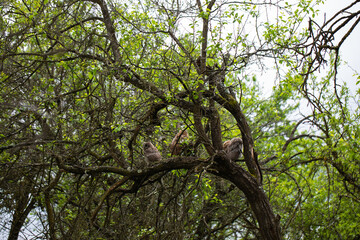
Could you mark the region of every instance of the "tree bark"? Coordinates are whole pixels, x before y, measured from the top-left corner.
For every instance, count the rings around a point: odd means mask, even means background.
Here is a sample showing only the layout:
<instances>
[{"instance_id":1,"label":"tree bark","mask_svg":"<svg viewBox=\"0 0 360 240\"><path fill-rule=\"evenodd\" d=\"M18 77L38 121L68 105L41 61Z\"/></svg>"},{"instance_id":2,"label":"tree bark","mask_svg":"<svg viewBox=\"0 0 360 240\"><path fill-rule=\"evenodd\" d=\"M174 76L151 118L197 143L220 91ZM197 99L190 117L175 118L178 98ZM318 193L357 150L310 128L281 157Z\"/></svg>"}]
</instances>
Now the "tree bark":
<instances>
[{"instance_id":1,"label":"tree bark","mask_svg":"<svg viewBox=\"0 0 360 240\"><path fill-rule=\"evenodd\" d=\"M17 200L17 206L16 206L11 225L11 228L9 233L8 240L17 240L21 229L22 228L27 217L30 211L34 208L35 202L35 198L32 198L29 204L28 203L28 198L29 197L25 196L22 198Z\"/></svg>"},{"instance_id":2,"label":"tree bark","mask_svg":"<svg viewBox=\"0 0 360 240\"><path fill-rule=\"evenodd\" d=\"M263 239L270 240L277 240L282 239L281 234L280 224L279 217L275 216L274 214L268 198L262 188L261 184L251 174L235 163L229 160L226 156L224 152L219 152L214 158L216 163L215 168L216 169L213 173L222 177L230 181L236 185L245 195L258 222L259 226L259 230L261 235Z\"/></svg>"}]
</instances>

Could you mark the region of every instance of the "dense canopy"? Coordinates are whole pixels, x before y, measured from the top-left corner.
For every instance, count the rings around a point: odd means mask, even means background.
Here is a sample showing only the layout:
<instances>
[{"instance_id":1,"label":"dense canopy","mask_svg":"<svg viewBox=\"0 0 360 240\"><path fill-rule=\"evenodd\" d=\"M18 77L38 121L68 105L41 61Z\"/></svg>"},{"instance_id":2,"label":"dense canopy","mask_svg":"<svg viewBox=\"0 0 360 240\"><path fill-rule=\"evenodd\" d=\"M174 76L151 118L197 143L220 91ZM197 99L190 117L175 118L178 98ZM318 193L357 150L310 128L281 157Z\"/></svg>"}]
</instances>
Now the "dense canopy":
<instances>
[{"instance_id":1,"label":"dense canopy","mask_svg":"<svg viewBox=\"0 0 360 240\"><path fill-rule=\"evenodd\" d=\"M10 0L0 2L0 169L0 238L17 239L360 239L360 113L358 85L350 91L346 82L338 80L338 68L342 65L340 50L360 20L359 1L353 1L320 24L314 20L323 1L317 0L270 1L186 0ZM238 145L230 145L230 140L236 138ZM359 79L358 68L353 74ZM270 85L272 90L262 87Z\"/></svg>"}]
</instances>

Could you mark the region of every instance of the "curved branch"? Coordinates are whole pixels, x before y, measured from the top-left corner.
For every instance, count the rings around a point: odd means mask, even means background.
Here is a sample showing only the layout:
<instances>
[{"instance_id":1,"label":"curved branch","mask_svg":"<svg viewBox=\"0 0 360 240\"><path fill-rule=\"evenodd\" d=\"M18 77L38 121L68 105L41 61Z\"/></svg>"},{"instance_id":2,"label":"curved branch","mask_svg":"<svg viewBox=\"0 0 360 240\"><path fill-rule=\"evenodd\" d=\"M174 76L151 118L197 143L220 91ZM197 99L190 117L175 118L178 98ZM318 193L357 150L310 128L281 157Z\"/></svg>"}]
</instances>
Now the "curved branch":
<instances>
[{"instance_id":1,"label":"curved branch","mask_svg":"<svg viewBox=\"0 0 360 240\"><path fill-rule=\"evenodd\" d=\"M204 159L199 159L195 157L176 157L161 161L159 164L143 169L127 170L119 167L109 166L85 167L87 166L76 166L65 164L61 156L55 155L56 162L59 168L71 173L80 174L89 174L89 175L101 173L112 173L133 178L146 176L155 174L164 171L168 171L178 169L190 169L196 166L203 164L208 164L208 162L203 160Z\"/></svg>"},{"instance_id":2,"label":"curved branch","mask_svg":"<svg viewBox=\"0 0 360 240\"><path fill-rule=\"evenodd\" d=\"M269 200L266 195L262 188L260 183L248 172L239 165L234 162L229 160L226 156L225 151L220 151L214 156L214 160L216 164L214 165L215 171L211 171L211 168L209 171L216 175L220 176L230 181L236 185L245 195L259 224L260 233L264 239L281 239L280 216L275 216L271 207Z\"/></svg>"},{"instance_id":3,"label":"curved branch","mask_svg":"<svg viewBox=\"0 0 360 240\"><path fill-rule=\"evenodd\" d=\"M237 125L240 130L242 134L242 137L244 149L243 152L246 164L251 174L255 176L259 183L263 182L262 181L262 176L261 169L258 162L257 158L257 154L254 149L254 143L252 137L251 130L248 124L245 116L241 110L239 103L236 100L231 94L226 92L225 88L222 84L218 82L217 87L221 95L222 96L212 93L206 92L207 95L211 95L214 100L221 105L233 115L237 122Z\"/></svg>"},{"instance_id":4,"label":"curved branch","mask_svg":"<svg viewBox=\"0 0 360 240\"><path fill-rule=\"evenodd\" d=\"M130 178L129 177L125 177L118 181L114 184L105 192L101 198L99 203L98 204L98 205L94 211L91 217L91 222L93 223L98 213L104 202L107 197L111 194L119 187L127 182Z\"/></svg>"}]
</instances>

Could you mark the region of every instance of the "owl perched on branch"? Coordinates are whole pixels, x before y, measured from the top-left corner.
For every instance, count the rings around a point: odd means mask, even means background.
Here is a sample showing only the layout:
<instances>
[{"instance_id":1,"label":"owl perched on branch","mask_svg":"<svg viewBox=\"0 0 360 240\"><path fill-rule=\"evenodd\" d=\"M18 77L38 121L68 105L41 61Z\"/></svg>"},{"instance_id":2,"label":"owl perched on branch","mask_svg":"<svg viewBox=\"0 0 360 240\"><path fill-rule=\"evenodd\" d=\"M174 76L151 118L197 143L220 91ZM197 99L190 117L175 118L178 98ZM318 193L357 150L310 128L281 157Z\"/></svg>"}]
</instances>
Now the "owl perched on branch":
<instances>
[{"instance_id":1,"label":"owl perched on branch","mask_svg":"<svg viewBox=\"0 0 360 240\"><path fill-rule=\"evenodd\" d=\"M243 143L241 138L234 138L230 140L224 142L223 147L229 159L233 161L238 160L241 155L242 155Z\"/></svg>"},{"instance_id":2,"label":"owl perched on branch","mask_svg":"<svg viewBox=\"0 0 360 240\"><path fill-rule=\"evenodd\" d=\"M189 138L189 134L188 134L187 130L180 130L175 136L172 141L170 145L171 156L172 155L181 155L185 147L183 142L184 142L185 139Z\"/></svg>"},{"instance_id":3,"label":"owl perched on branch","mask_svg":"<svg viewBox=\"0 0 360 240\"><path fill-rule=\"evenodd\" d=\"M150 142L144 142L143 147L144 154L145 156L145 160L146 160L148 164L161 161L162 158L160 153L156 147Z\"/></svg>"}]
</instances>

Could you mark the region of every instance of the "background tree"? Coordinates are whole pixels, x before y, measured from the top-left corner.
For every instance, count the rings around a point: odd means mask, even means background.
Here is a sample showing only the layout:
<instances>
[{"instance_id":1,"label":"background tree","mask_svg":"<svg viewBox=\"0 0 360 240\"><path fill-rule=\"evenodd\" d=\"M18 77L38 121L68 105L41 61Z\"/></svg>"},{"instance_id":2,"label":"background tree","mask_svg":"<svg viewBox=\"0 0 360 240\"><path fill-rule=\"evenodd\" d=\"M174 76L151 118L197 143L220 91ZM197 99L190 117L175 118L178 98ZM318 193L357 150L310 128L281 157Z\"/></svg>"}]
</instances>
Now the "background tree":
<instances>
[{"instance_id":1,"label":"background tree","mask_svg":"<svg viewBox=\"0 0 360 240\"><path fill-rule=\"evenodd\" d=\"M22 235L28 238L74 239L247 239L354 238L360 234L356 219L359 212L359 120L359 108L352 109L349 105L351 98L345 86L337 87L335 93L329 87L339 60L338 53L330 63L335 69L322 79L315 77L313 61L318 61L318 54L307 54L307 49L326 55L318 43L321 39L308 29L300 30L307 15L315 16L316 1L297 1L292 5L285 1L274 3L263 1L246 2L208 1L108 1L100 0L78 1L13 1L1 3L1 23L0 162L2 171L0 176L2 228L10 240ZM270 97L264 97L254 70L265 68L266 58L272 58L284 72ZM235 162L228 159L223 149L223 141L240 136L244 143L243 157ZM179 156L171 156L169 145L178 130L186 130L190 136L184 143L190 148ZM149 140L161 151L163 161L146 165L142 144ZM311 103L311 113L300 106L305 99Z\"/></svg>"}]
</instances>

